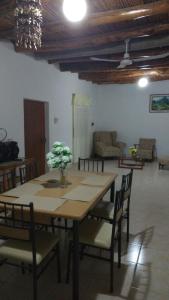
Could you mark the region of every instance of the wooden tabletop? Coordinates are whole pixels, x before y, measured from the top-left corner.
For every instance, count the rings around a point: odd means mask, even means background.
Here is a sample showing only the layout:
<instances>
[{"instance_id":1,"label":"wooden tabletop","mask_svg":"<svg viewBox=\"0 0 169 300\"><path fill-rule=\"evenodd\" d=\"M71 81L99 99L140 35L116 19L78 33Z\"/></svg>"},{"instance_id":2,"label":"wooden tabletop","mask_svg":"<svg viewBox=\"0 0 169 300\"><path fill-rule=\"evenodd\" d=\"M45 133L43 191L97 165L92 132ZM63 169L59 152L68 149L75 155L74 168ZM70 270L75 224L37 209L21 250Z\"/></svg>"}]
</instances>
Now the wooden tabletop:
<instances>
[{"instance_id":1,"label":"wooden tabletop","mask_svg":"<svg viewBox=\"0 0 169 300\"><path fill-rule=\"evenodd\" d=\"M74 191L77 187L82 186L87 189L87 187L92 186L94 187L93 182L92 185L82 183L88 176L90 180L92 175L97 181L97 177L99 180L102 175L104 184L97 186L96 184L94 189L97 190L90 201L76 201L65 199L65 201L60 207L53 211L45 209L44 211L40 210L34 209L35 213L42 215L46 215L54 217L62 217L66 219L80 220L84 218L84 217L103 197L110 188L118 175L114 173L99 173L84 172L69 170L67 178L68 184L66 187L58 187L50 186L49 180L54 178L59 179L59 173L56 171L52 171L29 182L35 185L40 187L39 191L37 191L31 195L43 197L43 200L46 196L49 202L49 197L53 199L65 197L68 192ZM11 202L16 200L16 195L17 189L22 189L22 192L24 192L24 185L25 187L26 195L28 195L28 191L25 184L14 189L9 191L9 196L7 192L1 195L0 196L1 201ZM36 190L35 188L31 190Z\"/></svg>"}]
</instances>

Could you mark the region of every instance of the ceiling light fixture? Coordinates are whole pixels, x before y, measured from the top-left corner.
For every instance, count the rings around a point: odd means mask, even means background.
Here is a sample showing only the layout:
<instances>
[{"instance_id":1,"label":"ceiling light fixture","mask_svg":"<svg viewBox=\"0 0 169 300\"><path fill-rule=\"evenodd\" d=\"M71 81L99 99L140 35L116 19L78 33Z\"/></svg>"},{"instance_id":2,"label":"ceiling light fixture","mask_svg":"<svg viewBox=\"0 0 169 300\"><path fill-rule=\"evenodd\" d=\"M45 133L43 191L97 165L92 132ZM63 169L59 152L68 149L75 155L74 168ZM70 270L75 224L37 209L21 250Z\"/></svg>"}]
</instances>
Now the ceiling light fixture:
<instances>
[{"instance_id":1,"label":"ceiling light fixture","mask_svg":"<svg viewBox=\"0 0 169 300\"><path fill-rule=\"evenodd\" d=\"M27 49L30 49L37 50L37 48L41 47L41 43L42 31L41 27L42 23L42 7L41 0L16 0L15 18L16 22L16 42L15 40L16 47Z\"/></svg>"},{"instance_id":2,"label":"ceiling light fixture","mask_svg":"<svg viewBox=\"0 0 169 300\"><path fill-rule=\"evenodd\" d=\"M65 16L69 21L74 22L78 22L82 20L85 16L87 12L87 5L86 0L64 0L63 3L63 12Z\"/></svg>"},{"instance_id":3,"label":"ceiling light fixture","mask_svg":"<svg viewBox=\"0 0 169 300\"><path fill-rule=\"evenodd\" d=\"M143 88L147 86L149 81L148 81L147 77L143 77L139 79L138 82L139 87Z\"/></svg>"}]
</instances>

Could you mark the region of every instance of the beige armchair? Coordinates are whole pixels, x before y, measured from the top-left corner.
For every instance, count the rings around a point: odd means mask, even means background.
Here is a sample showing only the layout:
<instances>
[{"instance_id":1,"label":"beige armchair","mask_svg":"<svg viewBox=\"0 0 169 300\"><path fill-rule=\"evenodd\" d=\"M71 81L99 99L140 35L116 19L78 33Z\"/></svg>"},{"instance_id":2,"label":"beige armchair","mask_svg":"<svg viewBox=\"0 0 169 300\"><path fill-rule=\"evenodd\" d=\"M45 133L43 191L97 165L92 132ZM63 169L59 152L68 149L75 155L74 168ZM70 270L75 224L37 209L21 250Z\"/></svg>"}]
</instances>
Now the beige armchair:
<instances>
[{"instance_id":1,"label":"beige armchair","mask_svg":"<svg viewBox=\"0 0 169 300\"><path fill-rule=\"evenodd\" d=\"M145 160L149 160L153 161L156 155L156 146L155 148L156 143L156 139L152 138L154 139L144 138L140 138L139 140L139 144L137 145L138 153L137 151L138 156Z\"/></svg>"},{"instance_id":2,"label":"beige armchair","mask_svg":"<svg viewBox=\"0 0 169 300\"><path fill-rule=\"evenodd\" d=\"M93 139L93 154L97 156L104 157L120 157L122 154L123 156L123 152L125 145L125 143L117 141L116 140L117 136L117 132L115 131L97 131L99 132L94 132Z\"/></svg>"}]
</instances>

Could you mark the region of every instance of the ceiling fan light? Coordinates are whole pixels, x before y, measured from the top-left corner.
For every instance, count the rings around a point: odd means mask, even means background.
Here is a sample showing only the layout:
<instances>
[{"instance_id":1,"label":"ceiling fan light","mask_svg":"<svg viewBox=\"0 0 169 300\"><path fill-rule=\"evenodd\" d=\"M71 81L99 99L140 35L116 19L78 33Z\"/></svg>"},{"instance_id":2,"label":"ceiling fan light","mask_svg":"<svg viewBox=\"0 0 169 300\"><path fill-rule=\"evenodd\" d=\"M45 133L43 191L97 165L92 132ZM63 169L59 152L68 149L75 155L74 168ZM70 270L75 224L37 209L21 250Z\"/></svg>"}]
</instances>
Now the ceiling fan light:
<instances>
[{"instance_id":1,"label":"ceiling fan light","mask_svg":"<svg viewBox=\"0 0 169 300\"><path fill-rule=\"evenodd\" d=\"M74 22L78 22L82 20L85 16L87 12L87 5L86 0L64 0L63 3L63 12L65 16L69 21Z\"/></svg>"},{"instance_id":2,"label":"ceiling fan light","mask_svg":"<svg viewBox=\"0 0 169 300\"><path fill-rule=\"evenodd\" d=\"M139 87L143 88L147 86L149 82L147 77L143 77L139 79L138 82Z\"/></svg>"}]
</instances>

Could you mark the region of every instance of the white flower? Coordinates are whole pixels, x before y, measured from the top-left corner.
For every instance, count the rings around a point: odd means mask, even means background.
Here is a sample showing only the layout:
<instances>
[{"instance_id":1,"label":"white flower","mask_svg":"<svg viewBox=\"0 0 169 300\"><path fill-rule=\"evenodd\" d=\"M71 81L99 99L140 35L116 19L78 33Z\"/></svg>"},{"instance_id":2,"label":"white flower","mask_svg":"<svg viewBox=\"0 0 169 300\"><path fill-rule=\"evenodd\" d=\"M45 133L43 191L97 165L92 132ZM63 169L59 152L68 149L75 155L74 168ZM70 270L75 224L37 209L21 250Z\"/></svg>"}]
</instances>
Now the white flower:
<instances>
[{"instance_id":1,"label":"white flower","mask_svg":"<svg viewBox=\"0 0 169 300\"><path fill-rule=\"evenodd\" d=\"M59 146L55 148L52 148L52 153L58 155L62 154L63 150L63 148Z\"/></svg>"},{"instance_id":2,"label":"white flower","mask_svg":"<svg viewBox=\"0 0 169 300\"><path fill-rule=\"evenodd\" d=\"M68 156L62 156L62 159L64 163L66 163L70 162L70 157Z\"/></svg>"},{"instance_id":3,"label":"white flower","mask_svg":"<svg viewBox=\"0 0 169 300\"><path fill-rule=\"evenodd\" d=\"M55 142L52 147L55 147L53 148L60 146L58 147L62 146L63 148L64 144L60 142Z\"/></svg>"},{"instance_id":4,"label":"white flower","mask_svg":"<svg viewBox=\"0 0 169 300\"><path fill-rule=\"evenodd\" d=\"M46 158L49 159L55 158L54 157L54 156L52 152L50 152L46 154Z\"/></svg>"},{"instance_id":5,"label":"white flower","mask_svg":"<svg viewBox=\"0 0 169 300\"><path fill-rule=\"evenodd\" d=\"M60 142L55 142L52 147L51 152L49 152L46 156L47 162L49 166L50 167L54 168L65 169L67 166L67 164L71 163L72 159L72 154L70 148L66 146L64 146L64 144Z\"/></svg>"},{"instance_id":6,"label":"white flower","mask_svg":"<svg viewBox=\"0 0 169 300\"><path fill-rule=\"evenodd\" d=\"M64 147L63 150L64 155L67 154L71 154L71 151L69 147Z\"/></svg>"}]
</instances>

